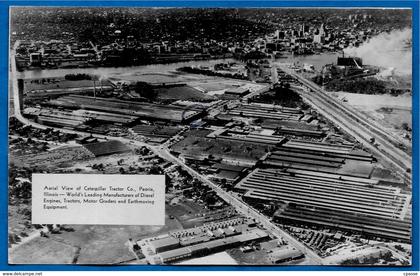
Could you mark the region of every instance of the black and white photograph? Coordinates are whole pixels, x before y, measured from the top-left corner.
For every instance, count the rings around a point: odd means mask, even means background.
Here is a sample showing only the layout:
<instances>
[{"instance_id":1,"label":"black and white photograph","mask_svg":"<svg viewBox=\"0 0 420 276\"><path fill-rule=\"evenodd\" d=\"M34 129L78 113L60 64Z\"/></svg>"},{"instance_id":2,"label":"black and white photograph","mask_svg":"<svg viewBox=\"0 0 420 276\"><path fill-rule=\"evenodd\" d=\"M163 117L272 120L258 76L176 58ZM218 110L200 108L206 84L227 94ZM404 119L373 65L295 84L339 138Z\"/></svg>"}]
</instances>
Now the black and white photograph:
<instances>
[{"instance_id":1,"label":"black and white photograph","mask_svg":"<svg viewBox=\"0 0 420 276\"><path fill-rule=\"evenodd\" d=\"M225 8L68 7L16 6L9 8L9 83L8 264L149 265L325 266L410 267L412 261L412 10L389 8Z\"/></svg>"}]
</instances>

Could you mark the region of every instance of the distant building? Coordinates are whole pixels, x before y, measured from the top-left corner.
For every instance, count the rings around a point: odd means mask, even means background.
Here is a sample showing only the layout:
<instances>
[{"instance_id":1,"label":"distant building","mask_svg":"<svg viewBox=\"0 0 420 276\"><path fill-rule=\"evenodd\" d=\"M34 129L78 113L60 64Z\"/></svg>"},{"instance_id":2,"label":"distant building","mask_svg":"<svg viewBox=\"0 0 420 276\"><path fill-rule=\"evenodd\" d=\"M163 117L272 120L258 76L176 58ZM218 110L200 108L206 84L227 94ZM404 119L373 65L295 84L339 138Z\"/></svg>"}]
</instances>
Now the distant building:
<instances>
[{"instance_id":1,"label":"distant building","mask_svg":"<svg viewBox=\"0 0 420 276\"><path fill-rule=\"evenodd\" d=\"M357 57L338 57L337 60L337 66L344 66L357 67L361 67L363 66L363 62L361 58Z\"/></svg>"},{"instance_id":2,"label":"distant building","mask_svg":"<svg viewBox=\"0 0 420 276\"><path fill-rule=\"evenodd\" d=\"M280 39L284 39L285 37L285 33L284 31L276 30L275 34L275 38Z\"/></svg>"},{"instance_id":3,"label":"distant building","mask_svg":"<svg viewBox=\"0 0 420 276\"><path fill-rule=\"evenodd\" d=\"M325 37L326 35L326 30L324 24L321 24L319 31L319 33L320 35Z\"/></svg>"},{"instance_id":4,"label":"distant building","mask_svg":"<svg viewBox=\"0 0 420 276\"><path fill-rule=\"evenodd\" d=\"M314 34L313 42L316 43L320 44L324 44L325 40L325 36L320 34L316 34L315 36Z\"/></svg>"},{"instance_id":5,"label":"distant building","mask_svg":"<svg viewBox=\"0 0 420 276\"><path fill-rule=\"evenodd\" d=\"M308 33L309 31L309 26L304 24L302 24L300 31L303 33Z\"/></svg>"},{"instance_id":6,"label":"distant building","mask_svg":"<svg viewBox=\"0 0 420 276\"><path fill-rule=\"evenodd\" d=\"M40 66L42 61L42 57L41 53L35 52L37 53L31 53L30 56L30 65L33 66Z\"/></svg>"}]
</instances>

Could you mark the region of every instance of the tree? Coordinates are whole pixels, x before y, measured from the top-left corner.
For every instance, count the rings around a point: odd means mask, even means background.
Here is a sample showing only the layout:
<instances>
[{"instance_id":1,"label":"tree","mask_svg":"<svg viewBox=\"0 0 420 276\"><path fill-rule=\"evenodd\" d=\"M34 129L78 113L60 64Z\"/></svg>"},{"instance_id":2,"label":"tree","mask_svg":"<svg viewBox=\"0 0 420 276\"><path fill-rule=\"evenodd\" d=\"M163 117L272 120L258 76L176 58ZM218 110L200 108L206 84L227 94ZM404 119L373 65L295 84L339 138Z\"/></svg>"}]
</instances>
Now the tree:
<instances>
[{"instance_id":1,"label":"tree","mask_svg":"<svg viewBox=\"0 0 420 276\"><path fill-rule=\"evenodd\" d=\"M205 204L211 205L215 204L217 200L216 199L214 195L210 193L209 193L205 196L204 201L207 203Z\"/></svg>"},{"instance_id":2,"label":"tree","mask_svg":"<svg viewBox=\"0 0 420 276\"><path fill-rule=\"evenodd\" d=\"M162 174L162 171L160 167L156 165L154 165L149 169L149 173L152 174L157 175Z\"/></svg>"},{"instance_id":3,"label":"tree","mask_svg":"<svg viewBox=\"0 0 420 276\"><path fill-rule=\"evenodd\" d=\"M406 131L411 131L411 129L408 123L407 122L403 122L401 126L402 129Z\"/></svg>"}]
</instances>

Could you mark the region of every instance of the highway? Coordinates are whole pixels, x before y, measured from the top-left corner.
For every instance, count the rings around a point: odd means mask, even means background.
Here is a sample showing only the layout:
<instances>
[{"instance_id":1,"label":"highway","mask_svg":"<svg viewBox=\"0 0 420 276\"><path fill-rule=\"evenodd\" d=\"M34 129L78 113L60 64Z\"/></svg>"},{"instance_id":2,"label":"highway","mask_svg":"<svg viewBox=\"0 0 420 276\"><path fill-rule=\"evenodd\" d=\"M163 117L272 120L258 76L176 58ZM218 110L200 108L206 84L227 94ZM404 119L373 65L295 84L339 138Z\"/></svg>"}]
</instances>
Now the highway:
<instances>
[{"instance_id":1,"label":"highway","mask_svg":"<svg viewBox=\"0 0 420 276\"><path fill-rule=\"evenodd\" d=\"M137 146L145 146L164 159L175 163L181 166L192 175L213 189L221 198L234 207L239 212L248 217L254 218L257 221L273 235L286 241L297 249L302 251L313 264L322 265L323 263L323 259L310 249L270 221L270 219L263 215L258 211L248 205L232 193L225 191L205 177L188 166L178 158L172 155L165 146L153 146L146 143L121 137L117 137L94 134L93 136L104 139L117 140ZM48 128L60 131L64 133L69 133L81 135L90 135L92 134L68 129L53 127L48 127L29 120L22 115L19 103L19 94L17 82L17 74L16 65L14 61L15 55L14 49L11 53L11 75L13 78L12 85L13 89L14 113L15 117L21 122L26 125L30 125L40 129L46 129ZM17 44L15 44L15 49Z\"/></svg>"},{"instance_id":2,"label":"highway","mask_svg":"<svg viewBox=\"0 0 420 276\"><path fill-rule=\"evenodd\" d=\"M324 90L314 83L306 79L289 68L285 66L279 66L280 69L299 80L299 82L310 90L306 92L301 90L297 92L311 105L315 107L318 112L334 123L342 128L346 132L353 136L375 155L393 168L398 175L406 181L408 186L411 186L411 172L406 171L409 169L411 171L412 159L410 155L395 146L399 143L388 133L377 125L374 125L368 120L357 112L344 105L336 99L329 96ZM378 147L371 143L370 138L375 138Z\"/></svg>"}]
</instances>

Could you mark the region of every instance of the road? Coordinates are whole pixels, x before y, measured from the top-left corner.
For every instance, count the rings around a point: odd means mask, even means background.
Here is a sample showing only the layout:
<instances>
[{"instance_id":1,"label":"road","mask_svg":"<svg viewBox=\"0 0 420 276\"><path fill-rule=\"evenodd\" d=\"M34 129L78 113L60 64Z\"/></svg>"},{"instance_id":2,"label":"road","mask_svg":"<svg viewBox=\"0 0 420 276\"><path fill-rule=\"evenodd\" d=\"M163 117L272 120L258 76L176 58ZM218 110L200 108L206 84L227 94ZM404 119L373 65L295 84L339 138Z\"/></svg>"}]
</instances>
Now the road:
<instances>
[{"instance_id":1,"label":"road","mask_svg":"<svg viewBox=\"0 0 420 276\"><path fill-rule=\"evenodd\" d=\"M159 155L167 160L169 160L181 166L193 176L199 179L210 187L225 201L234 207L238 211L246 216L254 218L257 221L261 223L263 227L270 231L276 237L287 241L291 245L305 253L305 255L315 262L314 263L319 265L323 264L323 259L313 251L297 240L289 234L281 229L270 221L270 219L265 216L255 209L251 207L236 196L232 193L226 191L188 166L183 162L171 154L170 154L168 150L162 147L154 147L158 152Z\"/></svg>"},{"instance_id":2,"label":"road","mask_svg":"<svg viewBox=\"0 0 420 276\"><path fill-rule=\"evenodd\" d=\"M297 92L309 103L316 108L318 112L354 137L379 158L395 169L399 176L405 180L407 185L411 187L411 173L412 159L410 155L395 146L399 143L389 133L382 129L378 125L374 125L368 120L357 112L344 105L336 99L329 96L324 90L314 83L306 79L289 68L279 65L279 68L288 74L293 76L301 82L306 87L310 89L307 91L301 90ZM370 138L374 137L379 146L372 145ZM409 168L410 172L407 171Z\"/></svg>"},{"instance_id":3,"label":"road","mask_svg":"<svg viewBox=\"0 0 420 276\"><path fill-rule=\"evenodd\" d=\"M236 208L237 211L249 217L253 218L260 223L276 237L287 241L291 245L305 253L307 259L311 260L315 264L323 264L323 259L313 251L271 222L270 219L266 217L253 208L248 205L235 195L225 191L205 177L188 166L182 161L171 154L165 146L153 146L146 143L121 137L111 137L95 134L92 136L104 139L110 139L117 140L137 146L145 146L164 159L175 163L179 165L189 172L190 174L209 186L224 200ZM16 65L14 61L16 51L12 50L11 55L11 75L13 78L12 86L13 88L14 114L17 119L24 124L32 126L41 129L51 128L65 133L69 133L81 135L90 135L92 134L83 132L60 128L54 127L49 127L36 123L25 118L22 114L19 103L19 94L16 75ZM261 93L261 91L257 91L256 92ZM15 49L17 44L15 44Z\"/></svg>"},{"instance_id":4,"label":"road","mask_svg":"<svg viewBox=\"0 0 420 276\"><path fill-rule=\"evenodd\" d=\"M251 94L245 95L242 99L242 101L246 102L246 100L254 97L262 93L266 92L270 90L270 86L268 85L266 85L260 89L250 93Z\"/></svg>"}]
</instances>

